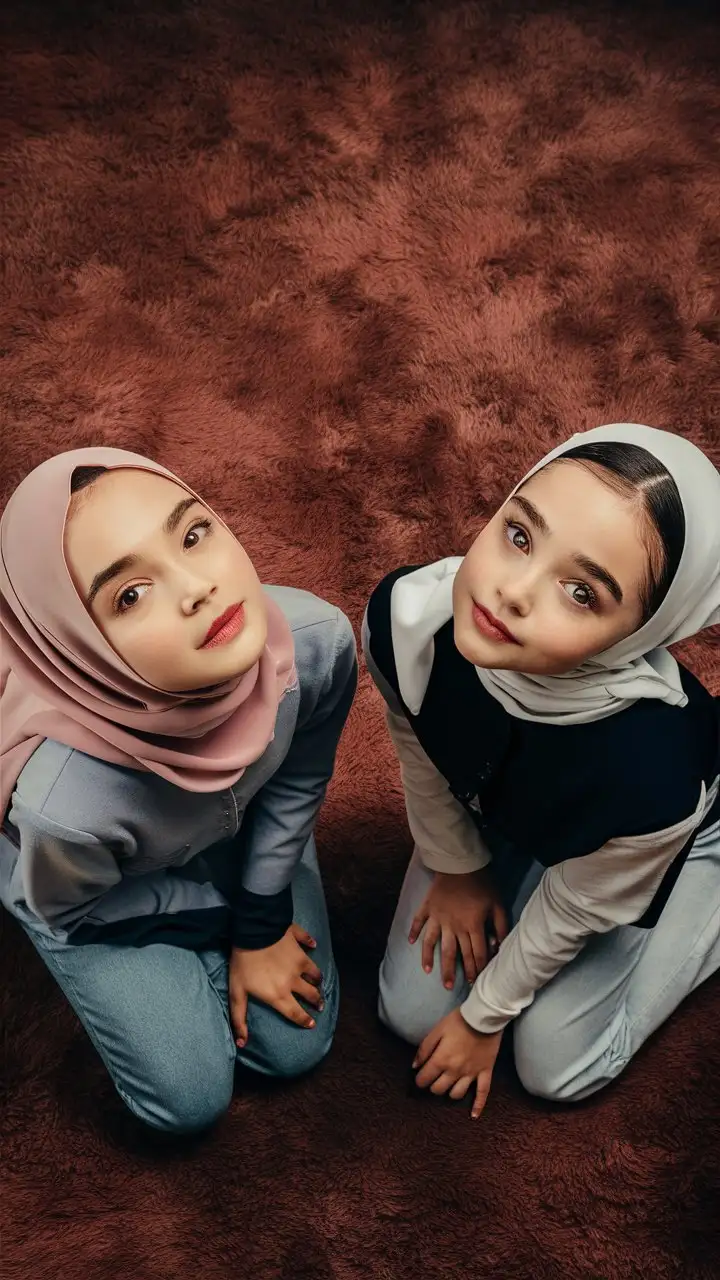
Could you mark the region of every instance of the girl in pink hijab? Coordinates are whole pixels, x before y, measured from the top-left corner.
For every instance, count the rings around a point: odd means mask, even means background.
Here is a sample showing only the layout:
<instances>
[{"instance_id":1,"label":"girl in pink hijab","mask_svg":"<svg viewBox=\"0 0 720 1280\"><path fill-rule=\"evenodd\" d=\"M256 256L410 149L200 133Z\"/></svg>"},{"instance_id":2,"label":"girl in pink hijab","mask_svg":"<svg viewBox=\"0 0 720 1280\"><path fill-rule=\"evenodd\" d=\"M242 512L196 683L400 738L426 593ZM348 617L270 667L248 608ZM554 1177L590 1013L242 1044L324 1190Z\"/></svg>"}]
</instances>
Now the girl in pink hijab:
<instances>
[{"instance_id":1,"label":"girl in pink hijab","mask_svg":"<svg viewBox=\"0 0 720 1280\"><path fill-rule=\"evenodd\" d=\"M89 448L58 455L35 469L13 493L0 523L0 638L2 642L0 899L21 924L83 1022L127 1107L150 1126L173 1133L203 1130L230 1104L235 1062L269 1075L292 1076L317 1065L330 1048L337 1016L338 984L312 832L356 685L353 629L337 608L300 589L261 586L249 557L222 520L169 471L145 458L117 449Z\"/></svg>"}]
</instances>

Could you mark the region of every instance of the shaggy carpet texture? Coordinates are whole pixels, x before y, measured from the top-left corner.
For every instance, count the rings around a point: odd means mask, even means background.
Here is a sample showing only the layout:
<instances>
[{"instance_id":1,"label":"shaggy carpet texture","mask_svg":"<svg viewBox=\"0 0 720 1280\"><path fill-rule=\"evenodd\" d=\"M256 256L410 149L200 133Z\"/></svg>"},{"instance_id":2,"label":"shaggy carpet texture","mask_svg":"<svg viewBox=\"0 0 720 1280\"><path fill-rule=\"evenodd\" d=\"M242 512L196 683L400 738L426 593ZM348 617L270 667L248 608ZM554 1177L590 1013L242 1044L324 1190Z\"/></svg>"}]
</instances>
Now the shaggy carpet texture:
<instances>
[{"instance_id":1,"label":"shaggy carpet texture","mask_svg":"<svg viewBox=\"0 0 720 1280\"><path fill-rule=\"evenodd\" d=\"M4 10L4 287L2 299L3 496L36 464L57 450L94 443L128 447L167 463L226 514L266 579L314 589L343 607L357 625L371 587L391 566L460 552L529 462L575 430L610 420L638 420L681 430L719 459L720 208L720 49L714 4L413 0L9 0ZM707 1280L720 1275L717 1213L720 1155L720 986L710 981L672 1018L612 1089L581 1107L557 1108L524 1096L508 1063L498 1068L484 1119L471 1125L466 1108L407 1096L408 1051L375 1021L376 972L410 846L398 780L376 697L363 677L318 835L345 995L335 1049L318 1075L282 1089L242 1080L228 1117L205 1141L168 1148L132 1126L86 1037L21 931L5 916L2 943L5 1099L2 1162L2 1262L4 1280L216 1280L247 1275L266 1280ZM720 693L717 635L687 648L689 663Z\"/></svg>"}]
</instances>

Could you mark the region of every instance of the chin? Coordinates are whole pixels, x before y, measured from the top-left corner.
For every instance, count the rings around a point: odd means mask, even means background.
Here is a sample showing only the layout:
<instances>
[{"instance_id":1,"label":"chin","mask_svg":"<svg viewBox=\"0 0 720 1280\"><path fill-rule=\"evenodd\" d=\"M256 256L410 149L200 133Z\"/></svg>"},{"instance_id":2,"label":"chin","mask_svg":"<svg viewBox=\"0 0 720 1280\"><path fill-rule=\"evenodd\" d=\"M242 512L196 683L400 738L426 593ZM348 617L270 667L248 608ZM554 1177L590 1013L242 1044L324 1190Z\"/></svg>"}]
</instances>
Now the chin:
<instances>
[{"instance_id":1,"label":"chin","mask_svg":"<svg viewBox=\"0 0 720 1280\"><path fill-rule=\"evenodd\" d=\"M456 621L454 629L454 640L456 648L465 659L477 667L484 668L503 667L502 657L506 656L502 652L504 646L483 640L472 623L468 626L463 626Z\"/></svg>"},{"instance_id":2,"label":"chin","mask_svg":"<svg viewBox=\"0 0 720 1280\"><path fill-rule=\"evenodd\" d=\"M471 631L456 625L454 636L456 647L463 657L477 668L491 670L526 670L521 664L520 654L522 649L514 645L505 644L501 642L495 643L478 635L476 628L471 623Z\"/></svg>"}]
</instances>

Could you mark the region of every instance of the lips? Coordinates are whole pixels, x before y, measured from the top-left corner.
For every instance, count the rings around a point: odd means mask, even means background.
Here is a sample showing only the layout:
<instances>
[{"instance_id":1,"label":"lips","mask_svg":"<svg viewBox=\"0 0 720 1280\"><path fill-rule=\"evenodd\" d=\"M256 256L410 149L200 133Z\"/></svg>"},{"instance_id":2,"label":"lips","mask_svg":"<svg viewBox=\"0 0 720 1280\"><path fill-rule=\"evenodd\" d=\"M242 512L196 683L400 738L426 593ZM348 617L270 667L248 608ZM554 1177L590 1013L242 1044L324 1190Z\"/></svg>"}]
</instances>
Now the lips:
<instances>
[{"instance_id":1,"label":"lips","mask_svg":"<svg viewBox=\"0 0 720 1280\"><path fill-rule=\"evenodd\" d=\"M224 611L212 624L202 644L202 648L212 647L226 642L238 634L244 623L244 609L242 603L236 603Z\"/></svg>"},{"instance_id":2,"label":"lips","mask_svg":"<svg viewBox=\"0 0 720 1280\"><path fill-rule=\"evenodd\" d=\"M478 630L486 637L500 642L516 644L520 643L512 633L488 610L475 602L473 602L473 619Z\"/></svg>"}]
</instances>

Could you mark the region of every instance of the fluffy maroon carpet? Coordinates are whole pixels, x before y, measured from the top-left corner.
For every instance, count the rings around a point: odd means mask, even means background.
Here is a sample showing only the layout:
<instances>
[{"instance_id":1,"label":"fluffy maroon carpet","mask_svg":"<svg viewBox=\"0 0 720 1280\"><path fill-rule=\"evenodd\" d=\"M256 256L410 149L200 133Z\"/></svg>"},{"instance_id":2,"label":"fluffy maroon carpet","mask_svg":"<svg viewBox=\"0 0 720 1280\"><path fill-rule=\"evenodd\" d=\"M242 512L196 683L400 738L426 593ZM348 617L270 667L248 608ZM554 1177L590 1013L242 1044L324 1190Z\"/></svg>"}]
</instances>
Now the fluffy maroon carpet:
<instances>
[{"instance_id":1,"label":"fluffy maroon carpet","mask_svg":"<svg viewBox=\"0 0 720 1280\"><path fill-rule=\"evenodd\" d=\"M624 418L677 428L719 455L720 232L719 35L714 5L613 2L310 0L6 0L4 287L2 301L3 493L52 451L101 441L149 453L180 472L230 518L266 579L310 587L342 605L357 624L370 587L392 565L458 552L530 460L577 428ZM226 1120L207 1141L171 1150L132 1128L87 1040L20 931L5 917L2 951L6 1101L2 1161L2 1263L5 1280L236 1280L708 1280L719 1276L720 986L711 982L682 1009L607 1094L576 1109L553 1108L525 1097L508 1067L498 1071L483 1122L471 1126L465 1109L406 1097L408 1054L374 1020L375 974L409 847L398 782L375 699L363 681L319 834L345 995L335 1050L319 1075L284 1090L244 1083ZM717 637L689 649L690 661L720 693Z\"/></svg>"}]
</instances>

